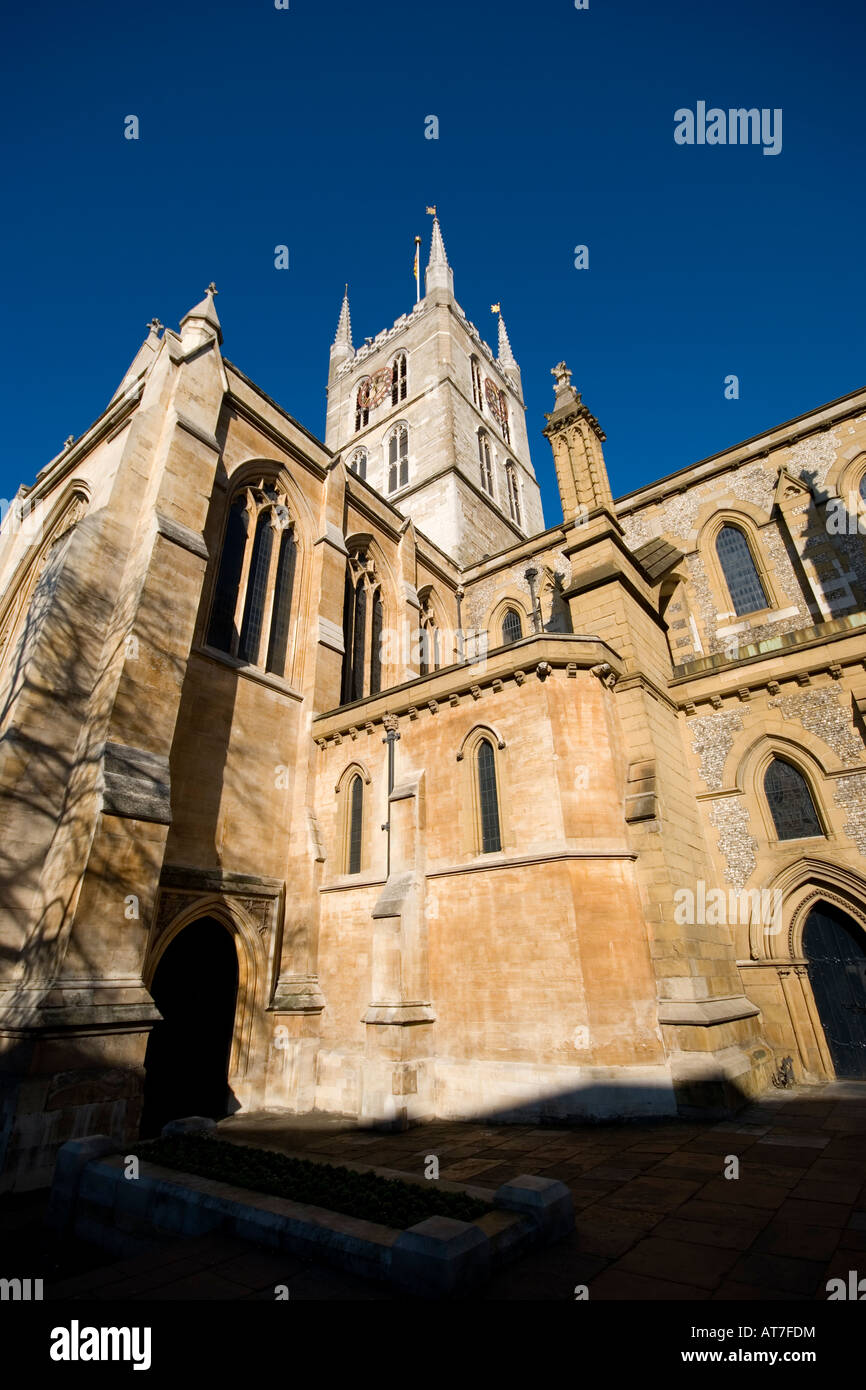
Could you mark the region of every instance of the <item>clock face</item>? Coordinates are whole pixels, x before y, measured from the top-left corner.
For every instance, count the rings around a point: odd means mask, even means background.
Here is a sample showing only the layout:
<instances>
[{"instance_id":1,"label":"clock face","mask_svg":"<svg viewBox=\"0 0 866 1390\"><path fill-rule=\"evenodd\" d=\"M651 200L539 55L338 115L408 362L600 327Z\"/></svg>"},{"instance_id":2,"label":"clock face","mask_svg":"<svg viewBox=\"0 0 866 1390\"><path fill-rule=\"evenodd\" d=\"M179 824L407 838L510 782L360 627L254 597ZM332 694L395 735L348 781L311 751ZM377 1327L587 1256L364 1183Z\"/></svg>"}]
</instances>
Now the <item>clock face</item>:
<instances>
[{"instance_id":1,"label":"clock face","mask_svg":"<svg viewBox=\"0 0 866 1390\"><path fill-rule=\"evenodd\" d=\"M499 392L494 383L489 379L485 379L485 393L488 405L494 418L501 427L504 419L504 411Z\"/></svg>"},{"instance_id":2,"label":"clock face","mask_svg":"<svg viewBox=\"0 0 866 1390\"><path fill-rule=\"evenodd\" d=\"M391 367L384 367L377 372L359 388L358 404L361 409L370 409L379 405L390 391L392 386L392 371Z\"/></svg>"}]
</instances>

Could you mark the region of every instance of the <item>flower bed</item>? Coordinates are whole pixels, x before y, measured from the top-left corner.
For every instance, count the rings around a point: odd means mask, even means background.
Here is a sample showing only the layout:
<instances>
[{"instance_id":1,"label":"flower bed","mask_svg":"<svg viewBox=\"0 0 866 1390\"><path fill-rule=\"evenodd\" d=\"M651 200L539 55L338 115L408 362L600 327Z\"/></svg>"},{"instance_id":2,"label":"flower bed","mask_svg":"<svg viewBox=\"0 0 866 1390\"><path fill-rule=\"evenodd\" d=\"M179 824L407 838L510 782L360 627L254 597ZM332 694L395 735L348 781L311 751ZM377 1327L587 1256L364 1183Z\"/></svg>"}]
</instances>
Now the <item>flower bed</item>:
<instances>
[{"instance_id":1,"label":"flower bed","mask_svg":"<svg viewBox=\"0 0 866 1390\"><path fill-rule=\"evenodd\" d=\"M330 1164L321 1164L270 1151L229 1143L195 1133L156 1139L139 1146L140 1156L148 1162L253 1190L404 1230L432 1216L445 1216L470 1223L492 1209L488 1205L465 1194L444 1191L432 1183L426 1187Z\"/></svg>"}]
</instances>

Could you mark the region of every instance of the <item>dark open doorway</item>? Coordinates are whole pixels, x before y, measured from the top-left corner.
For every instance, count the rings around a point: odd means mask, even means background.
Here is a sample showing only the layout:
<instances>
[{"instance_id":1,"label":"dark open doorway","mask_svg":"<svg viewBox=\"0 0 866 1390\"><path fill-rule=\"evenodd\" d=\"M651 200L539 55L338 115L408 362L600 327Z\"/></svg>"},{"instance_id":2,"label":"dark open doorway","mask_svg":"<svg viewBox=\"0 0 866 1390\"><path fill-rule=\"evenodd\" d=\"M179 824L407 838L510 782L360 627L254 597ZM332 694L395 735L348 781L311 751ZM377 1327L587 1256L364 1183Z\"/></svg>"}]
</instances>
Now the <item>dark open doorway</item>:
<instances>
[{"instance_id":1,"label":"dark open doorway","mask_svg":"<svg viewBox=\"0 0 866 1390\"><path fill-rule=\"evenodd\" d=\"M215 918L203 918L185 927L169 945L158 964L150 992L162 1016L149 1037L145 1060L145 1088L141 1130L142 1136L156 1135L168 1120L196 1114L221 1119L228 1111L229 1100L227 1075L237 997L238 968L235 944L228 930Z\"/></svg>"},{"instance_id":2,"label":"dark open doorway","mask_svg":"<svg viewBox=\"0 0 866 1390\"><path fill-rule=\"evenodd\" d=\"M837 1076L841 1078L866 1078L866 937L860 927L846 914L829 904L822 903L810 912L805 924L803 936L804 954L809 962L809 974L816 1003Z\"/></svg>"}]
</instances>

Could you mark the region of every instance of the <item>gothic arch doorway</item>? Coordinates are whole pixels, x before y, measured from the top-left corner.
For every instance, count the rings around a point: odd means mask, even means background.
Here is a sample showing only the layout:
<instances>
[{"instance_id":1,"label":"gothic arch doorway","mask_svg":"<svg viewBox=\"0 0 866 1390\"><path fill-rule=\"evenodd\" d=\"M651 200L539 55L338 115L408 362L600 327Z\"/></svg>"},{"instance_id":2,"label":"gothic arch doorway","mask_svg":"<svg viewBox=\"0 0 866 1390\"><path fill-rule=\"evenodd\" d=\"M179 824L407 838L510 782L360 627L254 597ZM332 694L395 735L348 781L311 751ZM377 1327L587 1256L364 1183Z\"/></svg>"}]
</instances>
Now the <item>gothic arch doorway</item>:
<instances>
[{"instance_id":1,"label":"gothic arch doorway","mask_svg":"<svg viewBox=\"0 0 866 1390\"><path fill-rule=\"evenodd\" d=\"M215 917L203 917L188 924L171 940L160 958L149 990L163 1018L150 1033L145 1058L145 1081L141 1133L145 1138L157 1134L169 1120L195 1114L220 1119L229 1109L228 1070L238 992L238 959L234 941L228 929Z\"/></svg>"},{"instance_id":2,"label":"gothic arch doorway","mask_svg":"<svg viewBox=\"0 0 866 1390\"><path fill-rule=\"evenodd\" d=\"M803 930L803 954L806 959L814 998L837 1076L841 1078L866 1078L866 934L850 916L834 905L821 901L809 911Z\"/></svg>"}]
</instances>

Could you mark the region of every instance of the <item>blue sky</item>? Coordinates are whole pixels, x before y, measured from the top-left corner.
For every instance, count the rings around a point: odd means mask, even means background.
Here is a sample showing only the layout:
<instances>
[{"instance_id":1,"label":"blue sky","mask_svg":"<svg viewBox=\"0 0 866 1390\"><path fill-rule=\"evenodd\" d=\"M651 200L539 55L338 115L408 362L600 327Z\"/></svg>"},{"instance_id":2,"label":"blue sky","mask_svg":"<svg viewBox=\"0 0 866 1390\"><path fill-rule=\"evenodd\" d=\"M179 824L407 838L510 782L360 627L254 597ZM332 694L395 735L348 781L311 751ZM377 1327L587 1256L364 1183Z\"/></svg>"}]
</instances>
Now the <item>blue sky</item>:
<instances>
[{"instance_id":1,"label":"blue sky","mask_svg":"<svg viewBox=\"0 0 866 1390\"><path fill-rule=\"evenodd\" d=\"M344 281L349 280L355 345L411 308L413 235L430 236L425 204L438 204L459 303L494 344L490 302L501 301L524 383L531 447L550 525L560 514L542 414L553 405L551 366L563 357L607 434L606 457L617 496L866 383L864 262L866 85L861 72L866 20L856 0L732 0L716 7L685 0L592 0L584 12L570 0L431 0L427 5L291 0L287 12L263 1L75 6L50 2L6 16L0 105L6 134L2 362L5 399L0 495L7 497L102 411L155 315L172 328L214 279L228 357L315 434L323 435L327 362ZM783 151L766 157L760 147L675 145L674 111L697 104L783 109ZM274 269L274 246L290 246L290 270ZM140 140L124 140L124 116L139 116ZM574 269L576 244L589 246L589 270ZM439 141L423 138L428 114L439 116ZM739 400L723 397L728 374L739 376Z\"/></svg>"}]
</instances>

